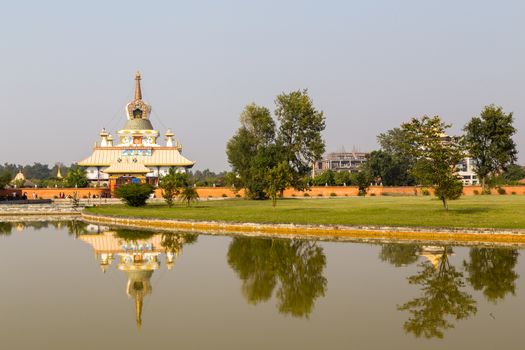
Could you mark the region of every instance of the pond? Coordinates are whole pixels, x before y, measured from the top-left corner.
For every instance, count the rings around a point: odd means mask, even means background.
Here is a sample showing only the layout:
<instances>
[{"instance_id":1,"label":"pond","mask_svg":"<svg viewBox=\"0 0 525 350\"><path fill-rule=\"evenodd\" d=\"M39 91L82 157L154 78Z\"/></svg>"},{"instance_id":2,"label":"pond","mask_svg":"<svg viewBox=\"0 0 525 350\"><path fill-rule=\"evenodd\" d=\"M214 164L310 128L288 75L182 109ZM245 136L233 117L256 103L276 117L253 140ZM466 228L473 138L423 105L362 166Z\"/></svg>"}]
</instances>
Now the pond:
<instances>
[{"instance_id":1,"label":"pond","mask_svg":"<svg viewBox=\"0 0 525 350\"><path fill-rule=\"evenodd\" d=\"M524 280L519 276L524 264L519 247L441 246L426 244L323 242L314 241L149 232L89 225L79 221L0 223L0 273L2 277L0 292L0 332L3 349L89 349L111 347L122 349L169 348L194 349L444 349L515 349L522 348L521 319L525 309Z\"/></svg>"}]
</instances>

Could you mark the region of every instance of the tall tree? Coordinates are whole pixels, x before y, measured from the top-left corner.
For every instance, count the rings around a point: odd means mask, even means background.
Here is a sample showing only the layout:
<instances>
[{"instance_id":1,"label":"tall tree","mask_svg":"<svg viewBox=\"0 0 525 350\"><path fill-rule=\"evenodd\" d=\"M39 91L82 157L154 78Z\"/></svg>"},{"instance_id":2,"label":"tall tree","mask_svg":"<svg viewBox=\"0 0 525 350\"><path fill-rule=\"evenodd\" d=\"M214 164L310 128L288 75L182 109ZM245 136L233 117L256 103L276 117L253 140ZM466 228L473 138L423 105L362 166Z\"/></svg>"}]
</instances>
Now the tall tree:
<instances>
[{"instance_id":1,"label":"tall tree","mask_svg":"<svg viewBox=\"0 0 525 350\"><path fill-rule=\"evenodd\" d=\"M306 189L308 185L306 178L309 174L314 162L320 158L325 150L325 143L321 134L325 127L325 119L322 111L316 110L310 97L307 90L299 90L288 93L284 93L278 96L275 101L276 105L275 114L279 122L278 140L282 146L283 154L290 167L291 173L291 186L298 190Z\"/></svg>"},{"instance_id":2,"label":"tall tree","mask_svg":"<svg viewBox=\"0 0 525 350\"><path fill-rule=\"evenodd\" d=\"M381 177L383 184L389 186L396 186L415 185L415 180L409 170L416 161L410 151L411 145L406 136L406 132L400 128L394 128L378 135L377 140L382 150L371 152L368 162L371 172L374 177Z\"/></svg>"},{"instance_id":3,"label":"tall tree","mask_svg":"<svg viewBox=\"0 0 525 350\"><path fill-rule=\"evenodd\" d=\"M266 169L270 168L277 164L269 155L277 152L267 152L269 147L275 144L275 124L268 109L254 104L248 104L241 115L241 126L233 137L227 142L227 157L233 171L240 182L246 188L247 194L250 198L259 199L266 198L265 187L265 176Z\"/></svg>"},{"instance_id":4,"label":"tall tree","mask_svg":"<svg viewBox=\"0 0 525 350\"><path fill-rule=\"evenodd\" d=\"M506 170L508 166L516 161L517 157L516 145L512 137L517 132L513 125L513 112L505 114L501 106L489 105L484 108L479 117L474 117L470 121L464 128L465 133L464 137L464 141L469 154L473 159L476 165L476 172L481 182L482 187L484 191L490 191L490 178Z\"/></svg>"},{"instance_id":5,"label":"tall tree","mask_svg":"<svg viewBox=\"0 0 525 350\"><path fill-rule=\"evenodd\" d=\"M411 146L409 151L415 161L411 171L420 184L434 188L435 195L442 201L445 210L448 210L448 201L456 199L460 197L462 193L462 182L457 179L457 165L463 158L463 152L460 146L460 141L458 137L446 136L445 131L451 126L442 122L438 116L430 117L424 116L420 119L414 118L408 123L402 124L402 129L405 133L407 139Z\"/></svg>"},{"instance_id":6,"label":"tall tree","mask_svg":"<svg viewBox=\"0 0 525 350\"><path fill-rule=\"evenodd\" d=\"M370 153L366 163L369 170L373 178L380 178L384 186L400 186L413 184L413 180L408 171L408 166L406 162L402 161L400 157L395 156L395 155L383 150L373 151Z\"/></svg>"}]
</instances>

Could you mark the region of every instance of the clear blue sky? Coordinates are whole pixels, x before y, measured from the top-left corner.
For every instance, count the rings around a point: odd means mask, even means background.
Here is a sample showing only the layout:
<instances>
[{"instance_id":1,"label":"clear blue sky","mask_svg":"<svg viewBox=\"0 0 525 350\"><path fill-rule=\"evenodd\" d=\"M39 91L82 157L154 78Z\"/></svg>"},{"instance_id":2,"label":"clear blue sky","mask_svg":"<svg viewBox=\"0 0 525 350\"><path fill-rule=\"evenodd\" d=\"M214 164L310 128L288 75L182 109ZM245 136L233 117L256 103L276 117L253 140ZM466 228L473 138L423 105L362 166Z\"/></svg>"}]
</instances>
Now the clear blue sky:
<instances>
[{"instance_id":1,"label":"clear blue sky","mask_svg":"<svg viewBox=\"0 0 525 350\"><path fill-rule=\"evenodd\" d=\"M154 110L152 122L163 133L169 126L183 143L185 156L196 161L198 169L224 170L228 168L224 145L239 126L239 114L247 103L253 102L273 108L273 100L280 92L308 88L317 108L325 112L327 128L324 134L328 151L354 147L367 151L377 148L376 135L414 116L436 115L453 124L454 134L487 104L495 103L514 113L521 162L525 162L525 1L394 1L244 1L11 1L3 3L0 27L2 130L0 162L33 163L74 162L88 156L102 126L114 132L125 123L124 105L132 98L134 72L139 69L143 76L143 94Z\"/></svg>"}]
</instances>

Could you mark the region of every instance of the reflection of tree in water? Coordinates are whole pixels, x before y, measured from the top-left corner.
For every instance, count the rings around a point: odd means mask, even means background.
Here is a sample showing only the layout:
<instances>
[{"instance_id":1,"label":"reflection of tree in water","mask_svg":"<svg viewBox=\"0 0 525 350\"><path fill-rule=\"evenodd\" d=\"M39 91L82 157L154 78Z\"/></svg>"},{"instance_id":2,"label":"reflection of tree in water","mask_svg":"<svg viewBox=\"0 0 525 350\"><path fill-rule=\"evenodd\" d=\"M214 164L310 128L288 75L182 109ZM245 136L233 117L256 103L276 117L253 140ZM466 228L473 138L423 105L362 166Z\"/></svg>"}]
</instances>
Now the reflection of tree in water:
<instances>
[{"instance_id":1,"label":"reflection of tree in water","mask_svg":"<svg viewBox=\"0 0 525 350\"><path fill-rule=\"evenodd\" d=\"M172 252L180 250L184 244L189 245L187 244L192 244L196 242L198 237L196 234L184 233L162 233L161 237L161 246L165 248L166 252Z\"/></svg>"},{"instance_id":2,"label":"reflection of tree in water","mask_svg":"<svg viewBox=\"0 0 525 350\"><path fill-rule=\"evenodd\" d=\"M421 285L422 296L409 301L403 305L398 307L399 310L404 310L409 311L411 315L408 321L405 322L404 329L408 332L412 333L417 337L423 336L427 338L432 338L434 337L443 338L445 329L455 328L453 324L446 319L451 318L458 320L466 319L477 312L476 303L472 296L461 290L465 285L462 273L457 271L455 267L450 264L447 249L444 249L439 257L436 267L429 261L423 263L419 265L422 269L419 273L408 278L410 284Z\"/></svg>"},{"instance_id":3,"label":"reflection of tree in water","mask_svg":"<svg viewBox=\"0 0 525 350\"><path fill-rule=\"evenodd\" d=\"M87 229L88 223L85 222L80 220L71 220L66 222L66 226L69 234L74 236L77 237L82 234L88 233Z\"/></svg>"},{"instance_id":4,"label":"reflection of tree in water","mask_svg":"<svg viewBox=\"0 0 525 350\"><path fill-rule=\"evenodd\" d=\"M382 261L387 262L397 267L408 265L412 264L416 262L418 258L418 253L422 247L420 245L410 244L406 244L390 243L388 244L382 244L380 252L379 257Z\"/></svg>"},{"instance_id":5,"label":"reflection of tree in water","mask_svg":"<svg viewBox=\"0 0 525 350\"><path fill-rule=\"evenodd\" d=\"M0 222L0 235L10 235L12 231L13 226L12 223L8 222Z\"/></svg>"},{"instance_id":6,"label":"reflection of tree in water","mask_svg":"<svg viewBox=\"0 0 525 350\"><path fill-rule=\"evenodd\" d=\"M465 268L469 275L468 280L475 290L482 290L485 297L491 302L495 302L499 299L503 299L507 293L515 294L515 282L519 276L514 270L519 253L516 249L473 248L469 252L470 260L468 263L464 261Z\"/></svg>"},{"instance_id":7,"label":"reflection of tree in water","mask_svg":"<svg viewBox=\"0 0 525 350\"><path fill-rule=\"evenodd\" d=\"M87 232L87 228L88 224L80 220L67 220L61 221L62 220L33 221L28 221L6 222L0 222L0 234L8 235L11 234L12 229L15 228L18 230L23 230L28 228L32 228L34 230L38 230L46 228L53 227L57 229L61 229L65 226L69 234L72 234L76 236Z\"/></svg>"},{"instance_id":8,"label":"reflection of tree in water","mask_svg":"<svg viewBox=\"0 0 525 350\"><path fill-rule=\"evenodd\" d=\"M233 239L230 245L228 253L228 263L236 272L243 282L242 287L243 293L248 302L252 304L269 300L277 286L276 296L279 301L278 306L279 312L297 317L308 317L312 310L315 300L319 297L324 296L327 282L323 275L323 271L326 265L326 258L321 247L314 242L298 240L265 239L261 238L245 238L239 237Z\"/></svg>"}]
</instances>

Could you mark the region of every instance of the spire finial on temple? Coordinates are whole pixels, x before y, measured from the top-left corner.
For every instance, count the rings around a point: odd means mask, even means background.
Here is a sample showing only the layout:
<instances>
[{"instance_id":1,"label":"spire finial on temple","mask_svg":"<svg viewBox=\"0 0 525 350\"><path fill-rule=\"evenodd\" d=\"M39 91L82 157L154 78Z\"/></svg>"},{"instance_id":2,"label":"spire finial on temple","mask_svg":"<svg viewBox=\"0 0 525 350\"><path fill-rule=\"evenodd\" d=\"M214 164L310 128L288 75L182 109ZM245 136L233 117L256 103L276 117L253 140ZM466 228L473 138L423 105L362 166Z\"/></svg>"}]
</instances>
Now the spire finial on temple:
<instances>
[{"instance_id":1,"label":"spire finial on temple","mask_svg":"<svg viewBox=\"0 0 525 350\"><path fill-rule=\"evenodd\" d=\"M139 70L138 72L137 70L135 79L136 81L135 98L135 100L142 100L141 86L140 84L141 76Z\"/></svg>"}]
</instances>

